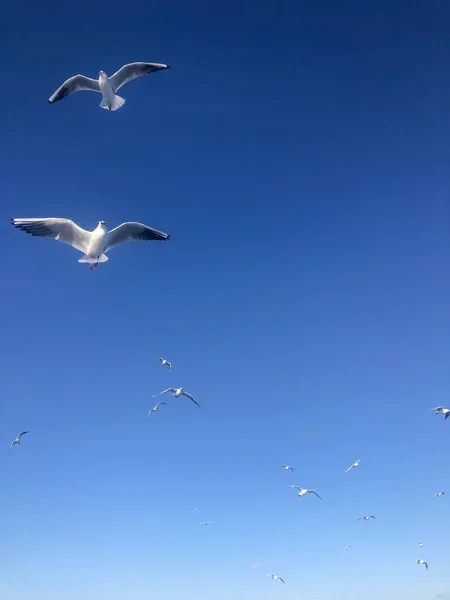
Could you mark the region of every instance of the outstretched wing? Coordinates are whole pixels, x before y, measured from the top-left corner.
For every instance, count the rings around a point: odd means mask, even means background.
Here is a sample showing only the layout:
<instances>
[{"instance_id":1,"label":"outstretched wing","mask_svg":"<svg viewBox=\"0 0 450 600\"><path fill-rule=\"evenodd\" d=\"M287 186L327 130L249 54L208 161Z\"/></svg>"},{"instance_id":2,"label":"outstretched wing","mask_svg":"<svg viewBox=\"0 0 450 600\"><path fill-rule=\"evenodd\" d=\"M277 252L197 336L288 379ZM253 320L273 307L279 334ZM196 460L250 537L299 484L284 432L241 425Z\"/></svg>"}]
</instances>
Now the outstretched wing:
<instances>
[{"instance_id":1,"label":"outstretched wing","mask_svg":"<svg viewBox=\"0 0 450 600\"><path fill-rule=\"evenodd\" d=\"M146 241L155 241L153 240L164 241L170 239L170 235L138 222L126 222L108 232L106 245L104 252L107 252L118 245L131 241L145 240Z\"/></svg>"},{"instance_id":2,"label":"outstretched wing","mask_svg":"<svg viewBox=\"0 0 450 600\"><path fill-rule=\"evenodd\" d=\"M98 81L81 75L76 75L66 80L48 99L48 103L53 103L62 99L68 95L75 92L84 90L91 91L100 92L99 84Z\"/></svg>"},{"instance_id":3,"label":"outstretched wing","mask_svg":"<svg viewBox=\"0 0 450 600\"><path fill-rule=\"evenodd\" d=\"M156 72L157 71L167 69L169 65L157 63L136 62L134 63L126 64L109 78L112 88L115 93L124 85L128 82L138 77Z\"/></svg>"},{"instance_id":4,"label":"outstretched wing","mask_svg":"<svg viewBox=\"0 0 450 600\"><path fill-rule=\"evenodd\" d=\"M315 494L318 498L322 500L321 496L317 494L314 490L309 490L311 494L312 493Z\"/></svg>"},{"instance_id":5,"label":"outstretched wing","mask_svg":"<svg viewBox=\"0 0 450 600\"><path fill-rule=\"evenodd\" d=\"M14 218L11 222L15 227L25 232L34 236L45 237L60 241L69 245L84 253L86 252L91 237L91 233L81 228L72 221L67 219L55 218Z\"/></svg>"},{"instance_id":6,"label":"outstretched wing","mask_svg":"<svg viewBox=\"0 0 450 600\"><path fill-rule=\"evenodd\" d=\"M174 392L172 393L176 392L176 389L174 388L169 388L165 390L159 393L160 394L153 395L153 397L156 397L160 395L164 394L168 392Z\"/></svg>"},{"instance_id":7,"label":"outstretched wing","mask_svg":"<svg viewBox=\"0 0 450 600\"><path fill-rule=\"evenodd\" d=\"M285 583L285 581L280 577L277 578L283 583Z\"/></svg>"},{"instance_id":8,"label":"outstretched wing","mask_svg":"<svg viewBox=\"0 0 450 600\"><path fill-rule=\"evenodd\" d=\"M202 408L201 407L197 401L196 401L192 395L184 391L183 390L182 395L183 395L190 399L192 401L200 408Z\"/></svg>"},{"instance_id":9,"label":"outstretched wing","mask_svg":"<svg viewBox=\"0 0 450 600\"><path fill-rule=\"evenodd\" d=\"M18 439L20 440L22 436L28 433L28 431L24 431L20 433L19 432Z\"/></svg>"}]
</instances>

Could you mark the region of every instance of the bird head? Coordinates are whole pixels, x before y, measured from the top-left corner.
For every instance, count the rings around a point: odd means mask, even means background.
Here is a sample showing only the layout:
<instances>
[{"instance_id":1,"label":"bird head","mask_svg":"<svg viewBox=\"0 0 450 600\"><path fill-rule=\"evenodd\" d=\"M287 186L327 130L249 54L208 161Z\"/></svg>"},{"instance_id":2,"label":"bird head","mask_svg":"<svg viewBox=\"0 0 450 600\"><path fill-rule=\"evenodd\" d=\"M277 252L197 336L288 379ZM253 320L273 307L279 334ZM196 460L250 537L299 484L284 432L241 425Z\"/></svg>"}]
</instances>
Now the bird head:
<instances>
[{"instance_id":1,"label":"bird head","mask_svg":"<svg viewBox=\"0 0 450 600\"><path fill-rule=\"evenodd\" d=\"M105 221L99 221L98 224L98 226L102 228L106 228L106 225Z\"/></svg>"},{"instance_id":2,"label":"bird head","mask_svg":"<svg viewBox=\"0 0 450 600\"><path fill-rule=\"evenodd\" d=\"M102 79L107 78L107 77L106 73L102 70L99 70L99 78Z\"/></svg>"}]
</instances>

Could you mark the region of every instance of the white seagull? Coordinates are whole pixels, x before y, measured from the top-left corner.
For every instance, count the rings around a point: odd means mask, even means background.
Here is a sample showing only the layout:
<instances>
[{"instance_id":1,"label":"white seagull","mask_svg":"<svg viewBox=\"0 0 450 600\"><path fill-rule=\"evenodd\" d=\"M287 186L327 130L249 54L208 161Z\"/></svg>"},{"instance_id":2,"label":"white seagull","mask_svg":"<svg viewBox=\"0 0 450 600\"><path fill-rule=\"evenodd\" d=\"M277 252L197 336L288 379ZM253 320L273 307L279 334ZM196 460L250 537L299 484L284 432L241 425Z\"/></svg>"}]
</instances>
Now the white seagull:
<instances>
[{"instance_id":1,"label":"white seagull","mask_svg":"<svg viewBox=\"0 0 450 600\"><path fill-rule=\"evenodd\" d=\"M437 493L433 496L437 497L440 497L444 495L444 492L442 491Z\"/></svg>"},{"instance_id":2,"label":"white seagull","mask_svg":"<svg viewBox=\"0 0 450 600\"><path fill-rule=\"evenodd\" d=\"M160 405L165 405L168 403L162 402L158 402L149 412L147 416L147 418L152 414L150 413L157 412Z\"/></svg>"},{"instance_id":3,"label":"white seagull","mask_svg":"<svg viewBox=\"0 0 450 600\"><path fill-rule=\"evenodd\" d=\"M370 519L375 519L375 516L363 516L359 518L358 517L357 521L361 520L368 521Z\"/></svg>"},{"instance_id":4,"label":"white seagull","mask_svg":"<svg viewBox=\"0 0 450 600\"><path fill-rule=\"evenodd\" d=\"M154 397L170 392L172 392L174 397L176 397L185 396L191 400L200 408L202 408L201 407L191 394L187 393L189 392L184 391L182 387L178 388L175 388L171 387L153 396Z\"/></svg>"},{"instance_id":5,"label":"white seagull","mask_svg":"<svg viewBox=\"0 0 450 600\"><path fill-rule=\"evenodd\" d=\"M419 547L422 548L423 547L423 543L421 542L419 542Z\"/></svg>"},{"instance_id":6,"label":"white seagull","mask_svg":"<svg viewBox=\"0 0 450 600\"><path fill-rule=\"evenodd\" d=\"M293 467L288 465L283 465L285 464L281 465L281 469L282 468L287 471L287 470L291 470L293 473Z\"/></svg>"},{"instance_id":7,"label":"white seagull","mask_svg":"<svg viewBox=\"0 0 450 600\"><path fill-rule=\"evenodd\" d=\"M162 366L168 365L168 371L170 374L171 370L171 362L163 358L159 358L156 360L160 361L161 365Z\"/></svg>"},{"instance_id":8,"label":"white seagull","mask_svg":"<svg viewBox=\"0 0 450 600\"><path fill-rule=\"evenodd\" d=\"M10 446L10 450L12 449L14 445L20 445L21 443L21 437L29 432L27 431L22 431L24 432L20 432Z\"/></svg>"},{"instance_id":9,"label":"white seagull","mask_svg":"<svg viewBox=\"0 0 450 600\"><path fill-rule=\"evenodd\" d=\"M443 407L443 406L440 406L430 409L431 411L435 411L434 414L437 415L444 415L444 420L446 420L450 415L450 409L446 408Z\"/></svg>"},{"instance_id":10,"label":"white seagull","mask_svg":"<svg viewBox=\"0 0 450 600\"><path fill-rule=\"evenodd\" d=\"M351 550L351 546L346 546L345 549L345 551L347 551Z\"/></svg>"},{"instance_id":11,"label":"white seagull","mask_svg":"<svg viewBox=\"0 0 450 600\"><path fill-rule=\"evenodd\" d=\"M282 582L284 585L285 581L282 578L276 575L272 574L270 574L266 575L272 578L272 580L278 580Z\"/></svg>"},{"instance_id":12,"label":"white seagull","mask_svg":"<svg viewBox=\"0 0 450 600\"><path fill-rule=\"evenodd\" d=\"M416 559L418 560L414 560L413 563L419 564L423 564L426 568L426 570L428 570L428 566L427 562L421 559Z\"/></svg>"},{"instance_id":13,"label":"white seagull","mask_svg":"<svg viewBox=\"0 0 450 600\"><path fill-rule=\"evenodd\" d=\"M53 103L62 99L71 93L83 90L99 92L103 97L99 107L112 111L116 111L125 104L125 99L115 94L126 83L140 76L167 69L169 65L157 63L135 62L123 66L113 75L109 78L104 71L100 70L98 80L93 79L80 75L76 75L66 80L50 97L48 102Z\"/></svg>"},{"instance_id":14,"label":"white seagull","mask_svg":"<svg viewBox=\"0 0 450 600\"><path fill-rule=\"evenodd\" d=\"M357 468L359 465L360 459L359 459L354 463L347 469L346 470L345 472L347 472L354 468Z\"/></svg>"},{"instance_id":15,"label":"white seagull","mask_svg":"<svg viewBox=\"0 0 450 600\"><path fill-rule=\"evenodd\" d=\"M297 489L299 491L298 494L299 497L305 496L306 494L311 493L315 495L320 499L322 500L322 499L314 490L304 489L298 486L293 485L289 485L288 487Z\"/></svg>"},{"instance_id":16,"label":"white seagull","mask_svg":"<svg viewBox=\"0 0 450 600\"><path fill-rule=\"evenodd\" d=\"M200 523L201 525L206 526L210 524L212 524L215 522L211 521L204 521Z\"/></svg>"},{"instance_id":17,"label":"white seagull","mask_svg":"<svg viewBox=\"0 0 450 600\"><path fill-rule=\"evenodd\" d=\"M143 240L155 240L164 241L170 239L170 235L138 222L126 222L107 232L105 221L99 221L96 229L91 232L82 229L71 220L60 218L14 218L11 224L31 235L55 239L71 246L83 253L83 257L78 260L79 263L90 263L90 269L99 263L106 262L110 258L105 254L116 246L130 241Z\"/></svg>"}]
</instances>

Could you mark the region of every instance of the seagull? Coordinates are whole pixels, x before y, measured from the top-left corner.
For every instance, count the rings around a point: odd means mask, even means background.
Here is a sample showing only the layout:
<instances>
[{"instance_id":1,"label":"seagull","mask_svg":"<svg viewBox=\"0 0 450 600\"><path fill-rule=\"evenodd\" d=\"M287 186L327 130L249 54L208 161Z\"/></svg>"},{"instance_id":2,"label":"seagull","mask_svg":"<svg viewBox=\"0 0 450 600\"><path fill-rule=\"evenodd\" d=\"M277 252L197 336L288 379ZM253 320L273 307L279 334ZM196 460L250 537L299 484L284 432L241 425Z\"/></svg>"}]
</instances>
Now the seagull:
<instances>
[{"instance_id":1,"label":"seagull","mask_svg":"<svg viewBox=\"0 0 450 600\"><path fill-rule=\"evenodd\" d=\"M285 581L282 578L276 575L272 574L270 574L266 575L272 578L272 580L278 580L282 582L284 585Z\"/></svg>"},{"instance_id":2,"label":"seagull","mask_svg":"<svg viewBox=\"0 0 450 600\"><path fill-rule=\"evenodd\" d=\"M345 551L349 551L351 548L351 546L346 546L345 549Z\"/></svg>"},{"instance_id":3,"label":"seagull","mask_svg":"<svg viewBox=\"0 0 450 600\"><path fill-rule=\"evenodd\" d=\"M426 569L427 570L428 570L428 566L427 562L421 559L417 559L417 560L412 561L417 564L421 564L425 565Z\"/></svg>"},{"instance_id":4,"label":"seagull","mask_svg":"<svg viewBox=\"0 0 450 600\"><path fill-rule=\"evenodd\" d=\"M287 471L287 470L291 470L293 473L293 467L288 465L283 465L285 464L281 465L281 469L282 468Z\"/></svg>"},{"instance_id":5,"label":"seagull","mask_svg":"<svg viewBox=\"0 0 450 600\"><path fill-rule=\"evenodd\" d=\"M193 512L194 515L199 509L197 508L195 508Z\"/></svg>"},{"instance_id":6,"label":"seagull","mask_svg":"<svg viewBox=\"0 0 450 600\"><path fill-rule=\"evenodd\" d=\"M293 485L289 485L288 487L297 489L298 490L299 490L298 496L300 497L304 496L309 493L311 493L315 494L318 498L322 500L322 498L313 490L304 489L298 486Z\"/></svg>"},{"instance_id":7,"label":"seagull","mask_svg":"<svg viewBox=\"0 0 450 600\"><path fill-rule=\"evenodd\" d=\"M433 496L437 497L440 497L444 495L444 492L442 491L437 493Z\"/></svg>"},{"instance_id":8,"label":"seagull","mask_svg":"<svg viewBox=\"0 0 450 600\"><path fill-rule=\"evenodd\" d=\"M152 414L150 413L156 412L158 411L158 407L161 405L165 405L168 403L162 402L158 402L149 412L147 416L147 418Z\"/></svg>"},{"instance_id":9,"label":"seagull","mask_svg":"<svg viewBox=\"0 0 450 600\"><path fill-rule=\"evenodd\" d=\"M423 547L423 543L421 542L419 542L419 547L422 548Z\"/></svg>"},{"instance_id":10,"label":"seagull","mask_svg":"<svg viewBox=\"0 0 450 600\"><path fill-rule=\"evenodd\" d=\"M206 526L210 524L212 524L215 522L211 521L204 521L200 523L201 525Z\"/></svg>"},{"instance_id":11,"label":"seagull","mask_svg":"<svg viewBox=\"0 0 450 600\"><path fill-rule=\"evenodd\" d=\"M164 394L168 392L172 392L174 397L179 397L183 395L190 399L200 408L202 408L201 407L191 394L187 393L189 392L184 391L182 387L178 388L169 388L153 396L154 397Z\"/></svg>"},{"instance_id":12,"label":"seagull","mask_svg":"<svg viewBox=\"0 0 450 600\"><path fill-rule=\"evenodd\" d=\"M170 235L138 222L126 222L107 232L105 221L99 221L96 229L91 232L82 229L71 220L60 218L16 218L12 220L12 225L19 229L34 236L51 238L66 243L84 254L77 262L81 263L90 263L90 270L99 263L106 262L110 258L105 254L113 248L126 242L138 240L153 240L164 241L170 239Z\"/></svg>"},{"instance_id":13,"label":"seagull","mask_svg":"<svg viewBox=\"0 0 450 600\"><path fill-rule=\"evenodd\" d=\"M354 463L347 469L346 470L345 472L347 472L354 468L358 467L359 465L360 459L359 459Z\"/></svg>"},{"instance_id":14,"label":"seagull","mask_svg":"<svg viewBox=\"0 0 450 600\"><path fill-rule=\"evenodd\" d=\"M429 410L434 411L435 411L434 414L437 415L444 415L444 420L446 420L450 415L450 409L446 408L442 407L444 406L438 406L440 407L436 407Z\"/></svg>"},{"instance_id":15,"label":"seagull","mask_svg":"<svg viewBox=\"0 0 450 600\"><path fill-rule=\"evenodd\" d=\"M159 358L156 360L160 361L161 365L162 366L168 365L168 371L170 374L171 370L171 365L172 363L167 360L163 358Z\"/></svg>"},{"instance_id":16,"label":"seagull","mask_svg":"<svg viewBox=\"0 0 450 600\"><path fill-rule=\"evenodd\" d=\"M373 519L375 519L375 516L363 516L359 518L358 517L357 521L362 520L367 521L372 518Z\"/></svg>"},{"instance_id":17,"label":"seagull","mask_svg":"<svg viewBox=\"0 0 450 600\"><path fill-rule=\"evenodd\" d=\"M71 93L83 90L99 92L103 97L99 107L112 111L116 111L125 104L125 99L115 94L126 83L140 76L167 69L169 65L157 63L135 62L123 66L113 75L109 78L104 71L100 70L98 80L93 79L80 75L76 75L68 79L52 94L48 100L49 103L53 103L62 99Z\"/></svg>"},{"instance_id":18,"label":"seagull","mask_svg":"<svg viewBox=\"0 0 450 600\"><path fill-rule=\"evenodd\" d=\"M10 450L12 449L14 445L20 445L21 443L21 437L29 432L27 431L22 431L24 432L20 432L10 446Z\"/></svg>"}]
</instances>

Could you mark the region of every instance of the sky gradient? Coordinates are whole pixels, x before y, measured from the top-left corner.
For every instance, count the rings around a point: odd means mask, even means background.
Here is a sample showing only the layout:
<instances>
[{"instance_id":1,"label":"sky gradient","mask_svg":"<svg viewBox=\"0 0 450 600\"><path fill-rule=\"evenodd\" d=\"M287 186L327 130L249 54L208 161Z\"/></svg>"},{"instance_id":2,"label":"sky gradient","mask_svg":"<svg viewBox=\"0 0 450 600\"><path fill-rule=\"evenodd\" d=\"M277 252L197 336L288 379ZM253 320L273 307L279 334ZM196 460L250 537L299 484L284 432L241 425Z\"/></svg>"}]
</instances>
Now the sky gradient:
<instances>
[{"instance_id":1,"label":"sky gradient","mask_svg":"<svg viewBox=\"0 0 450 600\"><path fill-rule=\"evenodd\" d=\"M1 474L0 598L7 600L149 600L381 600L431 600L450 591L449 459L450 422L427 411L435 405L449 406L449 136L450 8L445 2L234 2L82 2L73 3L6 2L0 27L4 83L1 114L1 232L4 242L1 351L0 470ZM70 247L25 235L9 226L10 217L67 217L89 230L104 219L111 229L124 221L137 220L172 234L168 243L134 243L110 251L110 261L91 272ZM99 109L100 95L79 92L51 106L46 99L68 77L78 72L95 78L100 68L111 74L130 61L165 62L172 69L133 81L120 91L127 104L115 114ZM147 421L156 393L172 385L185 387L205 409L203 413L186 399L172 399ZM314 489L324 498L297 498L289 483ZM7 450L18 431L29 430L19 449ZM161 355L173 361L171 375L155 361ZM411 562L420 556L429 561L429 572ZM265 576L269 572L282 576L286 586ZM376 515L376 521L356 522L365 513ZM281 463L294 465L294 473L282 471ZM343 473L359 457L360 468Z\"/></svg>"}]
</instances>

